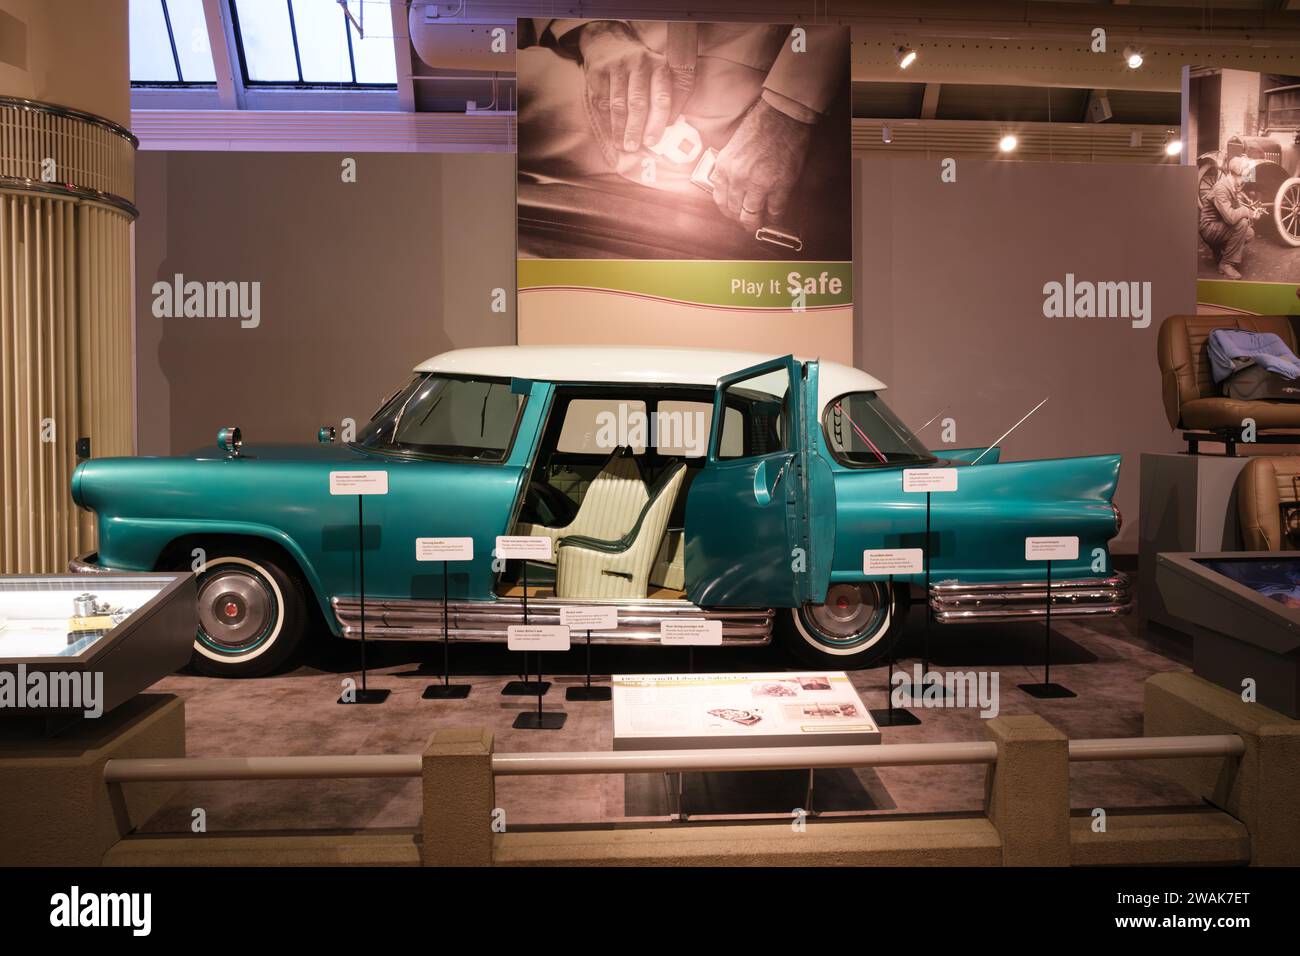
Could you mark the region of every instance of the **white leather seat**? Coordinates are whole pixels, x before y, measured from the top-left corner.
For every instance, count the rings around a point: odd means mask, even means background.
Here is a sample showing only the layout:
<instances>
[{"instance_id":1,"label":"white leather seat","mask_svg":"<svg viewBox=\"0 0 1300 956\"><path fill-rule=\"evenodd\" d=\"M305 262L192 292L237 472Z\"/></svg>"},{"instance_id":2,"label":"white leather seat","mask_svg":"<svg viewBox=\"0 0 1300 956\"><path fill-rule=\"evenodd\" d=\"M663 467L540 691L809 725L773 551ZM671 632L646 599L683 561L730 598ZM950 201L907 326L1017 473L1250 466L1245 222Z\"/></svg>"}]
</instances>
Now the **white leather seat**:
<instances>
[{"instance_id":1,"label":"white leather seat","mask_svg":"<svg viewBox=\"0 0 1300 956\"><path fill-rule=\"evenodd\" d=\"M685 542L683 529L667 531L652 568L649 580L650 585L679 590L685 590L684 562Z\"/></svg>"},{"instance_id":2,"label":"white leather seat","mask_svg":"<svg viewBox=\"0 0 1300 956\"><path fill-rule=\"evenodd\" d=\"M617 539L627 533L634 525L649 498L649 494L635 459L627 448L620 448L613 453L590 484L572 521L561 528L523 522L518 522L515 533L521 535L551 537L553 542L552 555L556 553L555 543L564 536L579 535L599 539ZM554 558L545 563L555 563Z\"/></svg>"},{"instance_id":3,"label":"white leather seat","mask_svg":"<svg viewBox=\"0 0 1300 956\"><path fill-rule=\"evenodd\" d=\"M558 541L556 595L562 598L643 598L647 596L650 571L662 544L673 507L685 479L686 465L678 463L665 472L656 485L633 527L619 539L598 539L588 536L565 535Z\"/></svg>"}]
</instances>

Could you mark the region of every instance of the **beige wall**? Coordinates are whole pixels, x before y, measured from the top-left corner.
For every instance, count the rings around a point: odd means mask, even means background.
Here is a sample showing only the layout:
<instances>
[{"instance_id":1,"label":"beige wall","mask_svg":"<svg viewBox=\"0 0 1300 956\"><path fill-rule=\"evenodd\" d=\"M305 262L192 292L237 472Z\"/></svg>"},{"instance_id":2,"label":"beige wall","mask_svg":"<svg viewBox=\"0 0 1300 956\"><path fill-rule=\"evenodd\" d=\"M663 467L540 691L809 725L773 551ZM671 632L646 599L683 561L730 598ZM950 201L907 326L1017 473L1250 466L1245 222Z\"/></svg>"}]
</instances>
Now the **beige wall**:
<instances>
[{"instance_id":1,"label":"beige wall","mask_svg":"<svg viewBox=\"0 0 1300 956\"><path fill-rule=\"evenodd\" d=\"M333 154L143 153L138 157L137 298L139 445L142 454L178 453L211 444L220 425L240 425L247 442L314 440L317 426L350 417L363 423L417 362L449 348L513 342L513 158L497 155L357 154L357 183L341 182L341 156ZM179 272L188 280L261 282L260 327L242 329L237 319L155 318L152 285ZM490 311L493 287L506 288L507 314Z\"/></svg>"},{"instance_id":2,"label":"beige wall","mask_svg":"<svg viewBox=\"0 0 1300 956\"><path fill-rule=\"evenodd\" d=\"M955 183L940 182L938 157L932 161L864 159L857 191L860 212L856 299L860 319L856 363L889 384L888 401L916 429L946 406L957 427L957 446L989 444L1046 396L1049 402L1004 443L1004 459L1020 459L1119 452L1125 456L1117 501L1127 520L1117 550L1136 551L1139 453L1179 449L1163 415L1155 343L1161 318L1195 308L1195 169L1187 167L1041 164L961 161ZM1065 281L1067 272L1089 281L1150 281L1152 298L1150 327L1135 328L1124 318L1044 318L1044 283ZM930 447L941 447L938 423L920 433Z\"/></svg>"},{"instance_id":3,"label":"beige wall","mask_svg":"<svg viewBox=\"0 0 1300 956\"><path fill-rule=\"evenodd\" d=\"M220 424L240 424L248 440L310 440L319 424L367 416L414 362L448 347L512 342L515 318L489 311L491 288L502 285L513 298L513 162L510 156L359 155L359 183L341 185L334 154L143 154L139 156L141 220L137 228L140 444L143 453L177 452L209 444ZM890 384L889 401L915 428L948 405L961 447L990 442L1046 395L1050 402L1004 444L1008 459L1120 452L1126 456L1118 501L1128 520L1119 550L1135 550L1139 452L1178 448L1163 418L1155 355L1156 330L1163 315L1194 309L1194 170L1166 167L961 162L957 183L940 183L936 161L870 159L857 163L856 348L822 357L857 363ZM178 271L193 279L262 280L262 328L243 331L231 320L155 319L150 313L152 282ZM1069 272L1081 279L1152 282L1151 326L1136 330L1124 319L1044 319L1042 286ZM921 434L933 446L941 445L937 424ZM791 341L791 349L816 355L816 344Z\"/></svg>"},{"instance_id":4,"label":"beige wall","mask_svg":"<svg viewBox=\"0 0 1300 956\"><path fill-rule=\"evenodd\" d=\"M130 124L128 42L128 0L0 0L0 95L16 96L76 108L102 116L129 128Z\"/></svg>"}]
</instances>

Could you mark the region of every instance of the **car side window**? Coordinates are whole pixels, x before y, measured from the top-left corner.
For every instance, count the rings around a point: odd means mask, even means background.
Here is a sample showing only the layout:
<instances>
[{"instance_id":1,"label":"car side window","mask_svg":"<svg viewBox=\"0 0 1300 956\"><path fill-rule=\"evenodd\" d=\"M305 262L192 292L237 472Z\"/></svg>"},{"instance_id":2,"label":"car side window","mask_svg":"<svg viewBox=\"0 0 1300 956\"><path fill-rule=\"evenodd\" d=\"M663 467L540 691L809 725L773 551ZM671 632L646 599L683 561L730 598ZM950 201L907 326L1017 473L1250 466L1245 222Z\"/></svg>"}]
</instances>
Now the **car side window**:
<instances>
[{"instance_id":1,"label":"car side window","mask_svg":"<svg viewBox=\"0 0 1300 956\"><path fill-rule=\"evenodd\" d=\"M645 402L641 400L616 397L603 398L574 398L568 403L556 450L567 454L607 454L619 447L631 447L634 454L640 455L645 452L649 434Z\"/></svg>"},{"instance_id":2,"label":"car side window","mask_svg":"<svg viewBox=\"0 0 1300 956\"><path fill-rule=\"evenodd\" d=\"M723 398L725 408L722 433L717 454L720 460L760 456L787 449L789 372L782 368L732 383L724 389Z\"/></svg>"}]
</instances>

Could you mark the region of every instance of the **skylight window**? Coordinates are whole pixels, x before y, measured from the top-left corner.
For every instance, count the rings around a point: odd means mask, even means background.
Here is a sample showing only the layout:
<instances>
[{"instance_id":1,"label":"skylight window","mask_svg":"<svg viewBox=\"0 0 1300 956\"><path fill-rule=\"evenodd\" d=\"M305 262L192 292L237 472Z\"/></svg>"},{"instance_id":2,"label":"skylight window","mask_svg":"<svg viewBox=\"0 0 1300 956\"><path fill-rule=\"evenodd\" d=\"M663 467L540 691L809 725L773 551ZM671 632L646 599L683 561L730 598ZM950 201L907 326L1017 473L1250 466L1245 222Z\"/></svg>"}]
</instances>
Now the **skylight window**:
<instances>
[{"instance_id":1,"label":"skylight window","mask_svg":"<svg viewBox=\"0 0 1300 956\"><path fill-rule=\"evenodd\" d=\"M202 0L129 0L130 71L131 82L139 84L215 84L215 73L204 14Z\"/></svg>"},{"instance_id":2,"label":"skylight window","mask_svg":"<svg viewBox=\"0 0 1300 956\"><path fill-rule=\"evenodd\" d=\"M388 0L348 0L347 12L338 0L231 0L246 83L303 86L396 86L396 67ZM368 36L363 39L348 15L366 24Z\"/></svg>"}]
</instances>

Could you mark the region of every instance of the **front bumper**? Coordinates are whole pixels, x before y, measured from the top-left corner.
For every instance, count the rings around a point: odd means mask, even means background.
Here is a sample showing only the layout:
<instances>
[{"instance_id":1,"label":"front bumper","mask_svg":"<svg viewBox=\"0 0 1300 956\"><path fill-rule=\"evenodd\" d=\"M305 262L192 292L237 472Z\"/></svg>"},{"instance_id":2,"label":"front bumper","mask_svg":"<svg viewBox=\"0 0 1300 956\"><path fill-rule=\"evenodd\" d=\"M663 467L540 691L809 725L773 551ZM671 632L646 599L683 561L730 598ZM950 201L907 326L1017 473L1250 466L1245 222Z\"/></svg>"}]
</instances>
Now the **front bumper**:
<instances>
[{"instance_id":1,"label":"front bumper","mask_svg":"<svg viewBox=\"0 0 1300 956\"><path fill-rule=\"evenodd\" d=\"M935 621L948 624L1026 621L1042 619L1047 615L1047 590L1045 581L970 584L957 581L945 581L931 585L929 602ZM1126 614L1133 609L1130 577L1120 571L1106 578L1067 579L1051 583L1051 614L1054 619L1082 618Z\"/></svg>"},{"instance_id":2,"label":"front bumper","mask_svg":"<svg viewBox=\"0 0 1300 956\"><path fill-rule=\"evenodd\" d=\"M114 569L99 564L97 552L91 552L71 559L68 563L69 572L80 574L101 574L112 573Z\"/></svg>"}]
</instances>

